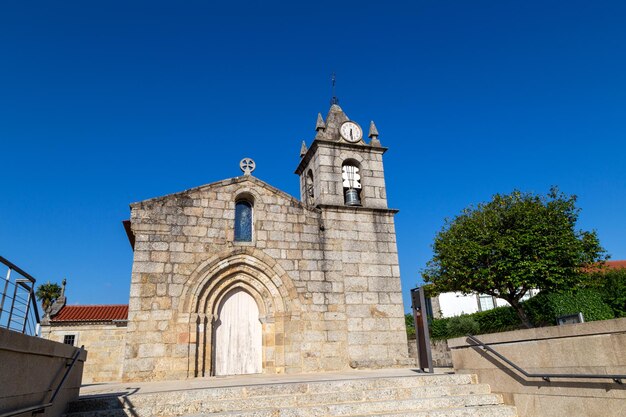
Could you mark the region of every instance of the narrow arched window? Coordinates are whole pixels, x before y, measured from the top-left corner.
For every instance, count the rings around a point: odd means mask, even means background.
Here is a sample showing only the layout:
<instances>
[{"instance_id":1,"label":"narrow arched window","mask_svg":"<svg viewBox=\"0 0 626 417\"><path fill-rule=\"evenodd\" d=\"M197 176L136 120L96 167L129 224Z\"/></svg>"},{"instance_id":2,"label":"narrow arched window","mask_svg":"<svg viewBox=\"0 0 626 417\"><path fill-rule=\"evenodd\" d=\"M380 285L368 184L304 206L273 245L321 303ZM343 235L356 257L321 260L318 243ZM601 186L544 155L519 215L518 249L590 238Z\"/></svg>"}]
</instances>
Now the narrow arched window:
<instances>
[{"instance_id":1,"label":"narrow arched window","mask_svg":"<svg viewBox=\"0 0 626 417\"><path fill-rule=\"evenodd\" d=\"M245 200L240 200L236 202L235 209L235 235L234 240L240 242L248 242L252 241L252 225L253 207L251 203Z\"/></svg>"},{"instance_id":2,"label":"narrow arched window","mask_svg":"<svg viewBox=\"0 0 626 417\"><path fill-rule=\"evenodd\" d=\"M312 170L309 170L306 176L305 181L306 199L307 203L311 204L313 201L315 196L314 189L314 183Z\"/></svg>"},{"instance_id":3,"label":"narrow arched window","mask_svg":"<svg viewBox=\"0 0 626 417\"><path fill-rule=\"evenodd\" d=\"M342 184L344 192L344 199L345 205L352 206L361 206L361 201L360 197L361 193L361 181L360 170L357 162L353 160L347 160L342 166Z\"/></svg>"}]
</instances>

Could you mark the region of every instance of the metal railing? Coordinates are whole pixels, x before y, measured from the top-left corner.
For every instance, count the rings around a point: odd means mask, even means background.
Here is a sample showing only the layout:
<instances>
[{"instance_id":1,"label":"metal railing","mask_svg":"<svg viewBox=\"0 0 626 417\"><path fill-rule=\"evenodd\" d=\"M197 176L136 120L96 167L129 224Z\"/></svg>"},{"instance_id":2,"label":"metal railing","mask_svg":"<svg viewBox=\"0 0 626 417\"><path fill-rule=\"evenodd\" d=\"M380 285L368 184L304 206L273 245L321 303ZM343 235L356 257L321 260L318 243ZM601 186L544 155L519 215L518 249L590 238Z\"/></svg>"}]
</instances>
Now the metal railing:
<instances>
[{"instance_id":1,"label":"metal railing","mask_svg":"<svg viewBox=\"0 0 626 417\"><path fill-rule=\"evenodd\" d=\"M36 279L6 259L0 256L0 267L6 267L5 279L0 278L0 326L8 329L35 336L39 334L39 328L40 318L35 296L35 287Z\"/></svg>"},{"instance_id":2,"label":"metal railing","mask_svg":"<svg viewBox=\"0 0 626 417\"><path fill-rule=\"evenodd\" d=\"M614 374L591 374L577 373L571 374L539 373L529 373L513 362L501 354L472 335L467 335L467 338L477 344L469 346L478 346L491 353L506 363L526 377L529 378L540 378L548 382L552 379L562 378L565 379L610 379L619 384L623 384L623 380L626 380L626 375Z\"/></svg>"},{"instance_id":3,"label":"metal railing","mask_svg":"<svg viewBox=\"0 0 626 417\"><path fill-rule=\"evenodd\" d=\"M70 362L65 365L67 368L62 378L50 398L47 402L11 411L6 413L0 414L0 417L13 417L19 415L28 413L35 414L43 413L45 409L54 405L54 402L62 387L72 370L76 362L84 350L84 344L78 349L76 350ZM52 391L52 386L49 390Z\"/></svg>"}]
</instances>

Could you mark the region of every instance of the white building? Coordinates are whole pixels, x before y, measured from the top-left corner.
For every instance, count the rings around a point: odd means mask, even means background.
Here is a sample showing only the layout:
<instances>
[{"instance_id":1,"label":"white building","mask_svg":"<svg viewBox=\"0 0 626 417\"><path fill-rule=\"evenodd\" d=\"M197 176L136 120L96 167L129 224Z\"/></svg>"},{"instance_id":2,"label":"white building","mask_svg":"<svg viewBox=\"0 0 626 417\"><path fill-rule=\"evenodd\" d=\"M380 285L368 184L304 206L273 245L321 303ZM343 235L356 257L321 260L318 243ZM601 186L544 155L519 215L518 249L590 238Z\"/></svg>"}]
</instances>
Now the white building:
<instances>
[{"instance_id":1,"label":"white building","mask_svg":"<svg viewBox=\"0 0 626 417\"><path fill-rule=\"evenodd\" d=\"M469 294L465 295L460 292L447 292L431 298L434 318L443 318L457 316L464 314L471 314L476 312L489 310L496 307L507 306L510 304L503 299L483 294ZM521 300L525 300L537 294L540 290L530 290Z\"/></svg>"}]
</instances>

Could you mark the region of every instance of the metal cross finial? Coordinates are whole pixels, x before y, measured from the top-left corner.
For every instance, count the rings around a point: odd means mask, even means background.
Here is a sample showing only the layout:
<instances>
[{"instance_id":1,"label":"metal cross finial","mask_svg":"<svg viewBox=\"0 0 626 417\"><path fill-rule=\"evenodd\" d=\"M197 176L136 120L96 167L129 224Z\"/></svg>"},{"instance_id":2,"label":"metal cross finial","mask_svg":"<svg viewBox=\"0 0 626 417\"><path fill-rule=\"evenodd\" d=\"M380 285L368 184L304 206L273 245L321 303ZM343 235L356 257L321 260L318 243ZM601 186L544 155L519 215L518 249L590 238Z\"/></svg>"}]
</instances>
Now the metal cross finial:
<instances>
[{"instance_id":1,"label":"metal cross finial","mask_svg":"<svg viewBox=\"0 0 626 417\"><path fill-rule=\"evenodd\" d=\"M256 165L254 161L250 158L245 158L240 161L240 168L244 173L244 175L250 175L255 169Z\"/></svg>"},{"instance_id":2,"label":"metal cross finial","mask_svg":"<svg viewBox=\"0 0 626 417\"><path fill-rule=\"evenodd\" d=\"M337 97L336 96L335 89L336 77L334 71L331 76L332 84L332 92L331 105L338 105L339 101Z\"/></svg>"}]
</instances>

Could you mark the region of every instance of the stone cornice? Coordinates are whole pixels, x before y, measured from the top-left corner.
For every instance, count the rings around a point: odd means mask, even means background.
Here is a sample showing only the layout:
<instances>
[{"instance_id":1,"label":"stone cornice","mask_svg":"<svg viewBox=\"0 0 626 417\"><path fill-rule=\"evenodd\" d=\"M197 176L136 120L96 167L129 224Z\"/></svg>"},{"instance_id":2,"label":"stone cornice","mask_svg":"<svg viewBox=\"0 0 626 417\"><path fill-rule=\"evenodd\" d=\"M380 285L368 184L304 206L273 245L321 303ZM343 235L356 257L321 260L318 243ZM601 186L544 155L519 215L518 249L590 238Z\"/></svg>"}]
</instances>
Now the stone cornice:
<instances>
[{"instance_id":1,"label":"stone cornice","mask_svg":"<svg viewBox=\"0 0 626 417\"><path fill-rule=\"evenodd\" d=\"M376 208L352 206L332 205L322 204L315 206L322 210L331 210L339 212L350 212L354 213L363 212L370 212L383 214L394 215L398 213L400 209L392 209Z\"/></svg>"},{"instance_id":2,"label":"stone cornice","mask_svg":"<svg viewBox=\"0 0 626 417\"><path fill-rule=\"evenodd\" d=\"M361 152L384 154L389 148L358 144L354 144L343 142L338 142L325 140L315 139L300 162L294 173L300 176L320 145L324 146L354 150Z\"/></svg>"},{"instance_id":3,"label":"stone cornice","mask_svg":"<svg viewBox=\"0 0 626 417\"><path fill-rule=\"evenodd\" d=\"M275 194L280 195L291 202L291 204L304 209L305 205L301 201L281 190L251 175L242 175L242 176L226 179L192 188L163 196L151 198L130 204L131 209L140 207L145 204L155 203L198 191L226 186L245 182L247 181L262 187Z\"/></svg>"}]
</instances>

